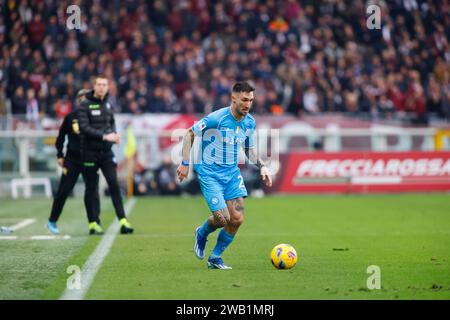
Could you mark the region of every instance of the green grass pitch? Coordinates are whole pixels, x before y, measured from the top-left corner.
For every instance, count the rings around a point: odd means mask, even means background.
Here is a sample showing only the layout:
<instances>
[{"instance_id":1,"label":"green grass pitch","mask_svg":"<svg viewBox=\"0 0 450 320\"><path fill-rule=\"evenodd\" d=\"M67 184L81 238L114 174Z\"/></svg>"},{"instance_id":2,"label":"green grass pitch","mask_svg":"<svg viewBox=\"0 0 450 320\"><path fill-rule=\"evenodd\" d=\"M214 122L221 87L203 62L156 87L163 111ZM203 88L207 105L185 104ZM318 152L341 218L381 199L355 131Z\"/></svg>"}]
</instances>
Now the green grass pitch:
<instances>
[{"instance_id":1,"label":"green grass pitch","mask_svg":"<svg viewBox=\"0 0 450 320\"><path fill-rule=\"evenodd\" d=\"M404 194L400 195L294 196L272 196L261 199L247 198L245 206L245 221L234 241L223 256L226 263L232 266L234 270L207 270L206 261L196 260L193 251L194 230L208 215L207 206L201 197L138 198L129 220L136 229L135 235L117 235L109 253L104 260L85 298L90 299L377 299L450 299L450 194ZM37 219L35 223L14 233L16 240L0 240L0 299L58 299L64 290L69 276L66 272L67 266L76 265L82 267L102 238L98 236L87 236L87 225L82 199L69 199L59 224L63 235L68 234L72 238L65 240L30 240L29 236L47 234L43 227L52 203L47 199L27 200L2 200L0 208L0 225L11 225L27 218ZM289 243L295 247L299 255L298 264L291 270L277 270L271 265L269 256L272 247L280 243ZM367 267L377 265L381 271L381 289L369 290L366 285L368 277ZM109 197L102 200L102 218L106 227L113 221L114 216ZM210 253L216 241L217 232L209 236L206 255Z\"/></svg>"}]
</instances>

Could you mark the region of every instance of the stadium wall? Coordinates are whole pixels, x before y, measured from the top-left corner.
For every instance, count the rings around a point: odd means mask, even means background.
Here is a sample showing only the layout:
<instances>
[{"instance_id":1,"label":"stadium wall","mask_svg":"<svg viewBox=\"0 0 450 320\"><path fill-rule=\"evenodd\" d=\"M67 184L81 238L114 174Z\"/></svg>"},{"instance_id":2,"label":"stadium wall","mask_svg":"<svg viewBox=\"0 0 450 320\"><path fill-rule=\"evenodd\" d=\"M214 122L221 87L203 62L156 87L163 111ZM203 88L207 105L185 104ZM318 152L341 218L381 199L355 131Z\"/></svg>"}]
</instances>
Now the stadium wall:
<instances>
[{"instance_id":1,"label":"stadium wall","mask_svg":"<svg viewBox=\"0 0 450 320\"><path fill-rule=\"evenodd\" d=\"M413 192L450 191L450 152L335 152L331 153L317 152L300 153L295 152L284 155L281 160L284 164L278 174L278 182L275 187L276 191L286 193L377 193L400 192Z\"/></svg>"}]
</instances>

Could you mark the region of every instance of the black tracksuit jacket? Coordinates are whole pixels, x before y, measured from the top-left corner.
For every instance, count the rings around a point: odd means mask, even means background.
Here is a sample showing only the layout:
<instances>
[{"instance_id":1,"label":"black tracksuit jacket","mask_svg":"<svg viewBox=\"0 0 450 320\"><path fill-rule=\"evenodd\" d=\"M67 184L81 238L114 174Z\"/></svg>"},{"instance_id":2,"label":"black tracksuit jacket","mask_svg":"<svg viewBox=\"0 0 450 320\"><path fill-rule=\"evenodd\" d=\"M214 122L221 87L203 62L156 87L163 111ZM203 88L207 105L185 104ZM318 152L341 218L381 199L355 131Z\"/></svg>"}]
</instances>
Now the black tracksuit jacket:
<instances>
[{"instance_id":1,"label":"black tracksuit jacket","mask_svg":"<svg viewBox=\"0 0 450 320\"><path fill-rule=\"evenodd\" d=\"M113 143L103 140L104 135L116 131L114 116L113 111L109 103L107 103L107 96L105 96L103 100L93 97L93 91L86 95L85 100L80 105L78 109L78 118L81 135L80 147L82 155L84 156L97 153L110 153Z\"/></svg>"}]
</instances>

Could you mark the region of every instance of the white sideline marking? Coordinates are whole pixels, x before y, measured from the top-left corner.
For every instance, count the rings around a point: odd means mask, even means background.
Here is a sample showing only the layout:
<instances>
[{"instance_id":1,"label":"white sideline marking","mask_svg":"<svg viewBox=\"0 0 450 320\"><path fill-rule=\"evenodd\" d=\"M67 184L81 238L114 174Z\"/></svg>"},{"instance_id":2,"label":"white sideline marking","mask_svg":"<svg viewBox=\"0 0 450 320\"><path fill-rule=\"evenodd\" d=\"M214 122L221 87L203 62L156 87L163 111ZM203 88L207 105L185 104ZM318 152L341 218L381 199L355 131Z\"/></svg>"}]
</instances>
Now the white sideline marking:
<instances>
[{"instance_id":1,"label":"white sideline marking","mask_svg":"<svg viewBox=\"0 0 450 320\"><path fill-rule=\"evenodd\" d=\"M56 235L37 235L29 237L31 238L29 239L33 240L66 240L71 238L71 236L69 235L60 236Z\"/></svg>"},{"instance_id":2,"label":"white sideline marking","mask_svg":"<svg viewBox=\"0 0 450 320\"><path fill-rule=\"evenodd\" d=\"M26 238L26 239L31 240L66 240L71 239L71 236L69 235L60 236L56 235L34 235L36 236L31 236ZM0 236L0 240L13 240L24 239L17 236Z\"/></svg>"},{"instance_id":3,"label":"white sideline marking","mask_svg":"<svg viewBox=\"0 0 450 320\"><path fill-rule=\"evenodd\" d=\"M0 240L15 240L19 237L16 236L0 236Z\"/></svg>"},{"instance_id":4,"label":"white sideline marking","mask_svg":"<svg viewBox=\"0 0 450 320\"><path fill-rule=\"evenodd\" d=\"M18 230L26 227L36 222L36 219L24 219L24 220L10 227L8 227L14 231L16 231Z\"/></svg>"},{"instance_id":5,"label":"white sideline marking","mask_svg":"<svg viewBox=\"0 0 450 320\"><path fill-rule=\"evenodd\" d=\"M119 232L120 228L117 218L111 225L103 236L102 239L81 269L81 289L70 289L66 288L60 298L60 300L83 300L91 285L104 259L108 254L111 248L115 238ZM128 218L136 202L136 198L130 198L125 205L125 211Z\"/></svg>"},{"instance_id":6,"label":"white sideline marking","mask_svg":"<svg viewBox=\"0 0 450 320\"><path fill-rule=\"evenodd\" d=\"M398 184L402 183L402 177L398 176L366 176L368 177L363 176L361 177L354 177L351 179L351 183L356 185L365 184Z\"/></svg>"}]
</instances>

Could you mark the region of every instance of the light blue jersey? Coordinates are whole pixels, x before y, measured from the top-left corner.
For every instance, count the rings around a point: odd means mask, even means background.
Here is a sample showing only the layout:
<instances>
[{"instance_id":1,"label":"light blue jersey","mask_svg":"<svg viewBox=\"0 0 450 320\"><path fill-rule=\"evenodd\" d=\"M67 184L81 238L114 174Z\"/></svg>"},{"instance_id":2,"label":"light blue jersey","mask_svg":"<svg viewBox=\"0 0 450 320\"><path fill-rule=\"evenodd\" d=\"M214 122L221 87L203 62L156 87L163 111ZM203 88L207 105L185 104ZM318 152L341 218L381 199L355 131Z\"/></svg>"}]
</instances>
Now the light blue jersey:
<instances>
[{"instance_id":1,"label":"light blue jersey","mask_svg":"<svg viewBox=\"0 0 450 320\"><path fill-rule=\"evenodd\" d=\"M216 211L226 207L225 201L240 197L246 197L247 193L238 165L238 152L240 147L249 148L255 148L255 142L254 136L256 127L256 123L253 117L248 113L241 121L237 121L231 113L231 107L229 106L218 110L208 115L195 124L192 128L195 135L201 138L201 142L198 150L194 150L194 169L198 175L203 194L207 201L211 211Z\"/></svg>"},{"instance_id":2,"label":"light blue jersey","mask_svg":"<svg viewBox=\"0 0 450 320\"><path fill-rule=\"evenodd\" d=\"M197 173L218 172L228 173L230 169L237 167L238 161L238 153L239 147L251 148L255 148L254 135L256 124L254 118L248 113L241 121L237 121L231 113L231 107L226 107L209 114L198 122L192 128L194 134L202 139L200 148L196 151L194 163L194 168Z\"/></svg>"}]
</instances>

